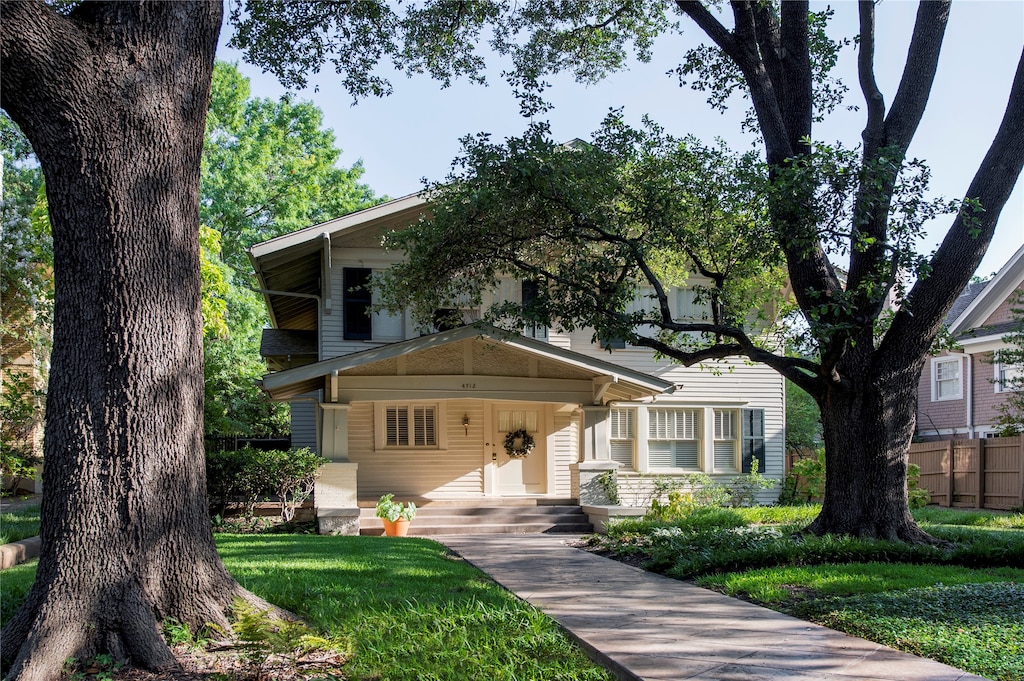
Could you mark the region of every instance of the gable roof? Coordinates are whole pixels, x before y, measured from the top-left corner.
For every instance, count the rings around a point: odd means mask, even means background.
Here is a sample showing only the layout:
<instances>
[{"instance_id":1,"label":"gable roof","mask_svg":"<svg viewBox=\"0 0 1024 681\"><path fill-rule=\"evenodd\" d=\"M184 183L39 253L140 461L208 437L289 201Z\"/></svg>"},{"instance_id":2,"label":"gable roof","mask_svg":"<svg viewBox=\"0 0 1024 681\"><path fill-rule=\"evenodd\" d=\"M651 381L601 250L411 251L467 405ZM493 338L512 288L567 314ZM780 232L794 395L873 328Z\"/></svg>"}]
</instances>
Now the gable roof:
<instances>
[{"instance_id":1,"label":"gable roof","mask_svg":"<svg viewBox=\"0 0 1024 681\"><path fill-rule=\"evenodd\" d=\"M1024 245L1022 245L992 279L986 282L969 285L954 304L947 319L950 332L955 338L981 326L995 311L1024 281Z\"/></svg>"},{"instance_id":2,"label":"gable roof","mask_svg":"<svg viewBox=\"0 0 1024 681\"><path fill-rule=\"evenodd\" d=\"M671 392L676 388L674 383L606 361L484 325L473 325L436 333L265 375L260 385L273 399L284 399L323 388L326 377L400 357L404 357L467 340L479 340L536 358L577 370L576 375L586 377L592 384L594 402L633 399ZM476 392L473 397L485 397L484 393ZM513 381L515 377L503 377Z\"/></svg>"}]
</instances>

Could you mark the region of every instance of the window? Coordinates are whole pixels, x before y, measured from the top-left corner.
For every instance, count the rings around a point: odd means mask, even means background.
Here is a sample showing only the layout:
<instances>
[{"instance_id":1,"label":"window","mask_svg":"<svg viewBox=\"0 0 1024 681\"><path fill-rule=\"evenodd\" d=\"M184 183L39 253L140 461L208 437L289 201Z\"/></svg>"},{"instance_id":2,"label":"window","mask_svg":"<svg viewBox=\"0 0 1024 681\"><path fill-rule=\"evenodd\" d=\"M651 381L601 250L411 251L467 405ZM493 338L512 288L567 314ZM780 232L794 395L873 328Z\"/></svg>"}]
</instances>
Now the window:
<instances>
[{"instance_id":1,"label":"window","mask_svg":"<svg viewBox=\"0 0 1024 681\"><path fill-rule=\"evenodd\" d=\"M731 410L725 410L715 409L714 414L714 467L716 471L735 472L737 468L736 456L737 452L737 434L735 424L737 413Z\"/></svg>"},{"instance_id":2,"label":"window","mask_svg":"<svg viewBox=\"0 0 1024 681\"><path fill-rule=\"evenodd\" d=\"M436 410L435 406L388 405L384 407L385 431L385 437L384 442L386 447L437 447L436 418Z\"/></svg>"},{"instance_id":3,"label":"window","mask_svg":"<svg viewBox=\"0 0 1024 681\"><path fill-rule=\"evenodd\" d=\"M1020 366L998 362L995 365L995 376L994 385L996 393L1007 392L1014 392L1021 389L1024 385L1021 380L1024 379Z\"/></svg>"},{"instance_id":4,"label":"window","mask_svg":"<svg viewBox=\"0 0 1024 681\"><path fill-rule=\"evenodd\" d=\"M525 311L529 307L539 298L540 284L535 280L523 280L521 286L521 304ZM546 326L536 323L527 323L523 332L524 336L537 339L546 339L548 336L548 330Z\"/></svg>"},{"instance_id":5,"label":"window","mask_svg":"<svg viewBox=\"0 0 1024 681\"><path fill-rule=\"evenodd\" d=\"M617 408L610 411L610 458L628 469L634 469L635 415L635 410Z\"/></svg>"},{"instance_id":6,"label":"window","mask_svg":"<svg viewBox=\"0 0 1024 681\"><path fill-rule=\"evenodd\" d=\"M649 427L648 440L649 464L651 468L680 468L699 469L701 456L700 429L701 411L697 409L649 409Z\"/></svg>"},{"instance_id":7,"label":"window","mask_svg":"<svg viewBox=\"0 0 1024 681\"><path fill-rule=\"evenodd\" d=\"M372 305L371 299L372 295L370 284L372 275L372 270L364 268L346 268L342 271L343 285L343 339L348 340L370 340L372 336L372 324L369 312Z\"/></svg>"},{"instance_id":8,"label":"window","mask_svg":"<svg viewBox=\"0 0 1024 681\"><path fill-rule=\"evenodd\" d=\"M961 366L961 360L958 356L953 358L933 358L932 363L932 401L962 399Z\"/></svg>"},{"instance_id":9,"label":"window","mask_svg":"<svg viewBox=\"0 0 1024 681\"><path fill-rule=\"evenodd\" d=\"M710 322L712 317L710 313L710 307L706 298L702 299L697 290L690 288L677 290L677 313L678 321L683 322Z\"/></svg>"},{"instance_id":10,"label":"window","mask_svg":"<svg viewBox=\"0 0 1024 681\"><path fill-rule=\"evenodd\" d=\"M752 461L757 458L759 473L764 474L766 465L765 452L764 409L744 409L740 411L741 423L741 469L743 473L750 473L752 469Z\"/></svg>"}]
</instances>

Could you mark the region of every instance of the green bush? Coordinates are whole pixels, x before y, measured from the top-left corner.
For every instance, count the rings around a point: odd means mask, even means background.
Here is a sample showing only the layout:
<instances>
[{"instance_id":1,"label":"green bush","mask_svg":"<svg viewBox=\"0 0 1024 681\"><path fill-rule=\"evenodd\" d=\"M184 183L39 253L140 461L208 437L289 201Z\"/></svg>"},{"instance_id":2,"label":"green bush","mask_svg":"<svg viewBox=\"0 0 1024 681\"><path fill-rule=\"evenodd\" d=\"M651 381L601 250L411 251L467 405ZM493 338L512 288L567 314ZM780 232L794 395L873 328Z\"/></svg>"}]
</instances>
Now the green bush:
<instances>
[{"instance_id":1,"label":"green bush","mask_svg":"<svg viewBox=\"0 0 1024 681\"><path fill-rule=\"evenodd\" d=\"M288 523L294 518L295 511L312 493L318 469L328 461L306 448L288 450L259 450L248 447L235 451L211 452L207 454L207 482L212 514L221 515L233 504L238 504L247 517L253 517L256 503L275 496L281 507L281 518Z\"/></svg>"},{"instance_id":2,"label":"green bush","mask_svg":"<svg viewBox=\"0 0 1024 681\"><path fill-rule=\"evenodd\" d=\"M825 453L823 449L818 449L814 458L801 459L793 463L785 479L782 493L779 498L779 504L789 505L820 501L824 496L826 474ZM921 508L931 503L931 496L927 489L920 489L920 466L908 463L907 481L909 505L911 509Z\"/></svg>"},{"instance_id":3,"label":"green bush","mask_svg":"<svg viewBox=\"0 0 1024 681\"><path fill-rule=\"evenodd\" d=\"M793 463L785 480L782 494L779 499L779 504L796 504L809 502L822 499L824 495L825 475L825 449L817 449L815 457L811 458L800 459Z\"/></svg>"}]
</instances>

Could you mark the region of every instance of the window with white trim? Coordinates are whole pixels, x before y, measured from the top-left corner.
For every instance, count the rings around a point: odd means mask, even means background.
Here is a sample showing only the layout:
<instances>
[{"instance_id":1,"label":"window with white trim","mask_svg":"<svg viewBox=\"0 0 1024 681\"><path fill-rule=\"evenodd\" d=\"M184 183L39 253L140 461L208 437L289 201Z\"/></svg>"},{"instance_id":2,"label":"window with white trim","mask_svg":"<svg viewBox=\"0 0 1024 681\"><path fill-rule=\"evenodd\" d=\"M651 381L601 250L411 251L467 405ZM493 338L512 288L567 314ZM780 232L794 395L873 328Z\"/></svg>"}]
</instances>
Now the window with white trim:
<instances>
[{"instance_id":1,"label":"window with white trim","mask_svg":"<svg viewBox=\"0 0 1024 681\"><path fill-rule=\"evenodd\" d=\"M722 472L737 472L737 446L738 438L736 412L732 410L714 409L714 428L713 457L715 470Z\"/></svg>"},{"instance_id":2,"label":"window with white trim","mask_svg":"<svg viewBox=\"0 0 1024 681\"><path fill-rule=\"evenodd\" d=\"M405 405L389 404L384 406L384 446L390 448L434 448L438 446L437 431L437 408L432 405Z\"/></svg>"},{"instance_id":3,"label":"window with white trim","mask_svg":"<svg viewBox=\"0 0 1024 681\"><path fill-rule=\"evenodd\" d=\"M962 399L963 395L961 376L961 369L962 363L959 357L932 358L931 373L932 401L937 401Z\"/></svg>"},{"instance_id":4,"label":"window with white trim","mask_svg":"<svg viewBox=\"0 0 1024 681\"><path fill-rule=\"evenodd\" d=\"M676 296L676 309L677 321L684 322L710 322L712 317L708 300L692 288L677 289ZM701 292L706 297L706 293Z\"/></svg>"},{"instance_id":5,"label":"window with white trim","mask_svg":"<svg viewBox=\"0 0 1024 681\"><path fill-rule=\"evenodd\" d=\"M1012 364L1005 364L1001 362L996 362L995 367L994 392L998 393L1009 392L1014 392L1018 390L1022 387L1022 379L1024 376L1020 366Z\"/></svg>"},{"instance_id":6,"label":"window with white trim","mask_svg":"<svg viewBox=\"0 0 1024 681\"><path fill-rule=\"evenodd\" d=\"M610 458L620 464L625 469L634 470L635 435L636 409L614 408L610 412Z\"/></svg>"},{"instance_id":7,"label":"window with white trim","mask_svg":"<svg viewBox=\"0 0 1024 681\"><path fill-rule=\"evenodd\" d=\"M701 455L700 425L702 418L700 409L673 409L658 408L649 410L648 454L650 468L675 468L700 469Z\"/></svg>"}]
</instances>

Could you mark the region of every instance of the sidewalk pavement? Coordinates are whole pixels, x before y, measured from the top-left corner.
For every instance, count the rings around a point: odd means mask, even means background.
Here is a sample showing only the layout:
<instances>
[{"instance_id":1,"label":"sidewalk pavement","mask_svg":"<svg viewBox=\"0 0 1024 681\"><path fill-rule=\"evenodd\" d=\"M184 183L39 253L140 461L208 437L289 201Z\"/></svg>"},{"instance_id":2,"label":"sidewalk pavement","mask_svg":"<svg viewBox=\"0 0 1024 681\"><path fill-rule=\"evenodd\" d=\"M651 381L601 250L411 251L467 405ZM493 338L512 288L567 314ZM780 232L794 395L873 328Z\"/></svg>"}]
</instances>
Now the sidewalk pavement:
<instances>
[{"instance_id":1,"label":"sidewalk pavement","mask_svg":"<svg viewBox=\"0 0 1024 681\"><path fill-rule=\"evenodd\" d=\"M527 535L433 536L506 588L559 622L592 656L623 679L661 681L979 681L983 679L948 666L860 639L683 582L658 575L566 545L578 535Z\"/></svg>"}]
</instances>

